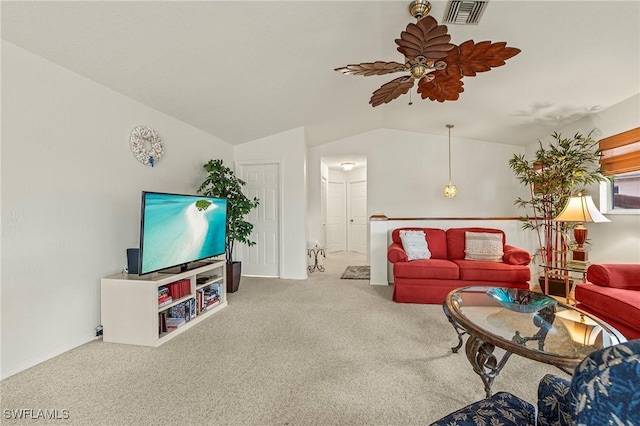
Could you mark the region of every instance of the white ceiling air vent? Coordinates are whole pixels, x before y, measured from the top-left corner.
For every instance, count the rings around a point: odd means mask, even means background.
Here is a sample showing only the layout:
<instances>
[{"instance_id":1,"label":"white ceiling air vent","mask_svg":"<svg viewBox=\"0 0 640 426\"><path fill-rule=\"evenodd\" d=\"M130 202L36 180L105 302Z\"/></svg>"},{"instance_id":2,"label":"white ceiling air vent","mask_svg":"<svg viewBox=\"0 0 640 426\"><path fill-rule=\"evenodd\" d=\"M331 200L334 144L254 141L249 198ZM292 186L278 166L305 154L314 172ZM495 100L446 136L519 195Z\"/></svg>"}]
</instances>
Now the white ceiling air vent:
<instances>
[{"instance_id":1,"label":"white ceiling air vent","mask_svg":"<svg viewBox=\"0 0 640 426\"><path fill-rule=\"evenodd\" d=\"M445 12L443 20L444 23L465 25L478 24L481 17L489 1L490 0L449 0Z\"/></svg>"}]
</instances>

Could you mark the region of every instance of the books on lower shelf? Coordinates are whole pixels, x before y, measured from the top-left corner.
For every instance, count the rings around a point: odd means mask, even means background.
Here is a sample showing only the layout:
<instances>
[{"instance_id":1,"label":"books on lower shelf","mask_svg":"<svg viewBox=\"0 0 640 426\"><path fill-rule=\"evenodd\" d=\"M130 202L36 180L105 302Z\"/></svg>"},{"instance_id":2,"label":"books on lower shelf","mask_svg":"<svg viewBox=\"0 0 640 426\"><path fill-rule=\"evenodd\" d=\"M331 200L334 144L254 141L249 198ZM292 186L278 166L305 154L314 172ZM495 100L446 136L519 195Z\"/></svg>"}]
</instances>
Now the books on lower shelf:
<instances>
[{"instance_id":1,"label":"books on lower shelf","mask_svg":"<svg viewBox=\"0 0 640 426\"><path fill-rule=\"evenodd\" d=\"M179 327L197 316L196 299L191 298L186 300L159 313L159 333L164 333L170 331Z\"/></svg>"},{"instance_id":2,"label":"books on lower shelf","mask_svg":"<svg viewBox=\"0 0 640 426\"><path fill-rule=\"evenodd\" d=\"M216 284L211 284L209 287L203 288L197 291L197 311L200 312L205 311L212 307L220 302L220 283Z\"/></svg>"},{"instance_id":3,"label":"books on lower shelf","mask_svg":"<svg viewBox=\"0 0 640 426\"><path fill-rule=\"evenodd\" d=\"M194 299L189 299L185 301L169 308L169 317L178 318L182 318L186 321L190 320L196 316L196 304Z\"/></svg>"},{"instance_id":4,"label":"books on lower shelf","mask_svg":"<svg viewBox=\"0 0 640 426\"><path fill-rule=\"evenodd\" d=\"M184 318L171 318L171 317L166 319L166 323L167 329L175 329L182 325L186 322Z\"/></svg>"}]
</instances>

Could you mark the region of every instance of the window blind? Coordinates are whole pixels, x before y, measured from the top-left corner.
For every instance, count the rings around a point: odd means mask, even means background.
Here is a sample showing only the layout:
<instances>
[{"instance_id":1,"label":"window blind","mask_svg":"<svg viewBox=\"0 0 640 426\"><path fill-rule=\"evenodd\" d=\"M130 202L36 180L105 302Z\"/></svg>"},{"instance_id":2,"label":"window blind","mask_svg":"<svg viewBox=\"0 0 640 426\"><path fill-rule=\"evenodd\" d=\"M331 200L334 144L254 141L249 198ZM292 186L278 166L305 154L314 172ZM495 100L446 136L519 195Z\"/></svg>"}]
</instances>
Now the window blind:
<instances>
[{"instance_id":1,"label":"window blind","mask_svg":"<svg viewBox=\"0 0 640 426\"><path fill-rule=\"evenodd\" d=\"M606 175L612 175L630 172L640 171L640 127L599 140L599 149L602 154L600 161L601 170Z\"/></svg>"}]
</instances>

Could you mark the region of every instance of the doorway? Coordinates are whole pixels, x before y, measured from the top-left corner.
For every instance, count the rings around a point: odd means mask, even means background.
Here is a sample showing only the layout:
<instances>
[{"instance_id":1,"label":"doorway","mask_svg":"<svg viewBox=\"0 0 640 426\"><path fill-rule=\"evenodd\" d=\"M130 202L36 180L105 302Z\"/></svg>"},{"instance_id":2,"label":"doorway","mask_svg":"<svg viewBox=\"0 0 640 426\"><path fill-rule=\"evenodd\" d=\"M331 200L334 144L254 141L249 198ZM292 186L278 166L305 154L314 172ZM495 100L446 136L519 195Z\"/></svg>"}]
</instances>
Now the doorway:
<instances>
[{"instance_id":1,"label":"doorway","mask_svg":"<svg viewBox=\"0 0 640 426\"><path fill-rule=\"evenodd\" d=\"M351 156L348 161L343 157L325 157L321 159L322 164L321 189L321 231L325 240L325 248L327 252L345 251L366 254L368 250L367 178L366 158L360 156L356 162ZM345 162L356 163L351 170L344 170L340 164Z\"/></svg>"}]
</instances>

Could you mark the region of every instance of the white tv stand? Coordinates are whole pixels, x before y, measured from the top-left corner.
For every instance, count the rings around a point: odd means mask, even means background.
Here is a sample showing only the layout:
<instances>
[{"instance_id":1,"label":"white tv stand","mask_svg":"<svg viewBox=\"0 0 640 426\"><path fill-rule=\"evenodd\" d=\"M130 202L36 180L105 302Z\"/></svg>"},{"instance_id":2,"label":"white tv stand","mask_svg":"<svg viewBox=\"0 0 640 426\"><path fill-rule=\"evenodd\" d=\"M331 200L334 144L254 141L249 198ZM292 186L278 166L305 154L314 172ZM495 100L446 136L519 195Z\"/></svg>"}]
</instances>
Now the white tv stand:
<instances>
[{"instance_id":1,"label":"white tv stand","mask_svg":"<svg viewBox=\"0 0 640 426\"><path fill-rule=\"evenodd\" d=\"M148 346L158 346L196 325L227 306L226 289L226 263L224 259L212 259L201 262L194 268L183 272L173 273L155 273L143 276L122 273L109 276L101 279L101 320L103 328L103 341L108 342L132 344ZM199 312L188 321L176 328L160 333L160 312L167 312L172 307L191 299L195 304L198 291L212 286L219 287L219 302ZM185 279L190 280L189 294L160 307L158 303L158 289L167 285Z\"/></svg>"}]
</instances>

